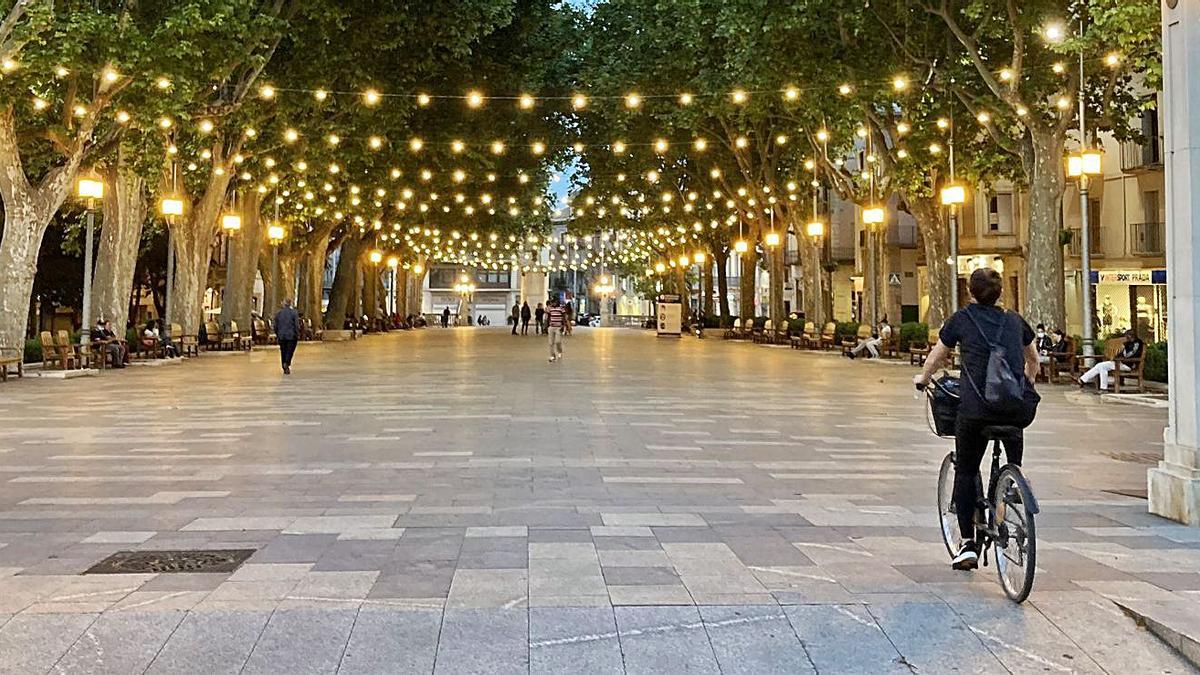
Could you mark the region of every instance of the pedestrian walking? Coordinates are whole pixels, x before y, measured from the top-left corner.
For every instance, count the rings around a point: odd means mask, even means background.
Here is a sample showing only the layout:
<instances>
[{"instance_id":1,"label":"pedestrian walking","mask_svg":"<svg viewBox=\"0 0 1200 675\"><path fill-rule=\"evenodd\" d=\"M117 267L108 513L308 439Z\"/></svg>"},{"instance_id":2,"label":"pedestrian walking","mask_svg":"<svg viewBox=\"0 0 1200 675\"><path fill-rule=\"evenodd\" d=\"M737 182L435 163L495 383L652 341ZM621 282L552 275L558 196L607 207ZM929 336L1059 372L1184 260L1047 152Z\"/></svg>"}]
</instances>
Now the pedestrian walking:
<instances>
[{"instance_id":1,"label":"pedestrian walking","mask_svg":"<svg viewBox=\"0 0 1200 675\"><path fill-rule=\"evenodd\" d=\"M545 309L542 303L539 302L535 310L535 328L536 334L541 334L545 332L545 328L544 324L545 318Z\"/></svg>"},{"instance_id":2,"label":"pedestrian walking","mask_svg":"<svg viewBox=\"0 0 1200 675\"><path fill-rule=\"evenodd\" d=\"M442 313L442 320L441 324L443 328L449 327L449 324L451 313L449 306L446 306Z\"/></svg>"},{"instance_id":3,"label":"pedestrian walking","mask_svg":"<svg viewBox=\"0 0 1200 675\"><path fill-rule=\"evenodd\" d=\"M566 328L565 312L560 302L556 299L550 302L547 314L548 324L547 328L550 354L549 361L553 363L563 358L563 333Z\"/></svg>"},{"instance_id":4,"label":"pedestrian walking","mask_svg":"<svg viewBox=\"0 0 1200 675\"><path fill-rule=\"evenodd\" d=\"M509 317L513 327L511 335L517 335L519 325L521 308L519 303L514 303Z\"/></svg>"},{"instance_id":5,"label":"pedestrian walking","mask_svg":"<svg viewBox=\"0 0 1200 675\"><path fill-rule=\"evenodd\" d=\"M532 312L526 300L522 306L520 315L521 321L521 335L527 335L528 325L532 317Z\"/></svg>"},{"instance_id":6,"label":"pedestrian walking","mask_svg":"<svg viewBox=\"0 0 1200 675\"><path fill-rule=\"evenodd\" d=\"M285 299L274 317L274 324L277 341L280 349L281 363L284 374L290 374L290 368L300 334L300 322L298 313L293 307L292 299Z\"/></svg>"},{"instance_id":7,"label":"pedestrian walking","mask_svg":"<svg viewBox=\"0 0 1200 675\"><path fill-rule=\"evenodd\" d=\"M567 336L572 334L573 325L575 322L575 317L573 313L573 306L571 302L567 301L562 309L564 313L564 331Z\"/></svg>"}]
</instances>

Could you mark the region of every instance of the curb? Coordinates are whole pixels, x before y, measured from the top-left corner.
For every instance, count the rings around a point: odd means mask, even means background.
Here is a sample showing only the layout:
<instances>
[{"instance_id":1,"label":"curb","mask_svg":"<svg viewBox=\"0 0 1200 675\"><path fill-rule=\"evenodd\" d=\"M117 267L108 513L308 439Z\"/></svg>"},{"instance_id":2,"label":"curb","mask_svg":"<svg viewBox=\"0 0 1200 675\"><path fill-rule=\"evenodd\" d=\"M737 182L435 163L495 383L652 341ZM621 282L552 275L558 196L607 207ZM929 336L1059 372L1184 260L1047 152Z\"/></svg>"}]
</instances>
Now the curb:
<instances>
[{"instance_id":1,"label":"curb","mask_svg":"<svg viewBox=\"0 0 1200 675\"><path fill-rule=\"evenodd\" d=\"M1114 603L1140 626L1145 628L1172 648L1194 666L1200 667L1200 612L1196 611L1198 605L1181 600L1168 603L1159 602L1113 599Z\"/></svg>"}]
</instances>

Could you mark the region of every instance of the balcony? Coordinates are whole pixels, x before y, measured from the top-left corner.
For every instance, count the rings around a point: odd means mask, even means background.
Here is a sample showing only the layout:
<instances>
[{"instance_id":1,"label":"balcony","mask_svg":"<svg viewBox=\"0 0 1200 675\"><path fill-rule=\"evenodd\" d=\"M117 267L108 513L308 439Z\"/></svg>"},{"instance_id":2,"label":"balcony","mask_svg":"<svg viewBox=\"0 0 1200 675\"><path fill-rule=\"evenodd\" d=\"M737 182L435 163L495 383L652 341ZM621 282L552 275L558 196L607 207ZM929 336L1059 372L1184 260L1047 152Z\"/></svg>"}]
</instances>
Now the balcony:
<instances>
[{"instance_id":1,"label":"balcony","mask_svg":"<svg viewBox=\"0 0 1200 675\"><path fill-rule=\"evenodd\" d=\"M1069 257L1079 258L1082 250L1080 228L1071 228L1069 231L1069 240L1066 246L1066 255ZM1090 239L1090 255L1093 257L1103 257L1103 250L1100 244L1098 233L1094 227L1089 231Z\"/></svg>"},{"instance_id":2,"label":"balcony","mask_svg":"<svg viewBox=\"0 0 1200 675\"><path fill-rule=\"evenodd\" d=\"M1133 255L1151 257L1161 256L1165 254L1165 224L1161 222L1148 222L1131 224L1130 239L1131 252Z\"/></svg>"},{"instance_id":3,"label":"balcony","mask_svg":"<svg viewBox=\"0 0 1200 675\"><path fill-rule=\"evenodd\" d=\"M1132 141L1125 141L1120 144L1121 171L1128 173L1139 173L1163 170L1163 159L1160 139L1157 135L1147 136L1145 142Z\"/></svg>"}]
</instances>

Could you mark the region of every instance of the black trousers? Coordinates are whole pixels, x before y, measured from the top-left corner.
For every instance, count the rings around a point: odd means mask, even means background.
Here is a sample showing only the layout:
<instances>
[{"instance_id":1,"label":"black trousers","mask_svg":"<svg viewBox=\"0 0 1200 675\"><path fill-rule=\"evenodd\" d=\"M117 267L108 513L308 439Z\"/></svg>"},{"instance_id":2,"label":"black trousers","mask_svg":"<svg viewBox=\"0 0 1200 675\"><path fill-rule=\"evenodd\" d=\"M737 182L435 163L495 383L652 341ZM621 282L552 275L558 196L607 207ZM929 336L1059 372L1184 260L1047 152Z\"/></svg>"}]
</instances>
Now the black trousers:
<instances>
[{"instance_id":1,"label":"black trousers","mask_svg":"<svg viewBox=\"0 0 1200 675\"><path fill-rule=\"evenodd\" d=\"M975 538L974 516L980 497L977 492L977 484L981 481L980 466L990 442L982 436L982 430L985 426L1012 424L1011 420L960 416L957 417L955 440L955 470L953 498L960 529L964 542ZM1003 442L1007 463L1020 465L1023 458L1023 438Z\"/></svg>"},{"instance_id":2,"label":"black trousers","mask_svg":"<svg viewBox=\"0 0 1200 675\"><path fill-rule=\"evenodd\" d=\"M278 342L280 350L281 360L281 365L289 368L299 340L294 339L286 340L281 338Z\"/></svg>"}]
</instances>

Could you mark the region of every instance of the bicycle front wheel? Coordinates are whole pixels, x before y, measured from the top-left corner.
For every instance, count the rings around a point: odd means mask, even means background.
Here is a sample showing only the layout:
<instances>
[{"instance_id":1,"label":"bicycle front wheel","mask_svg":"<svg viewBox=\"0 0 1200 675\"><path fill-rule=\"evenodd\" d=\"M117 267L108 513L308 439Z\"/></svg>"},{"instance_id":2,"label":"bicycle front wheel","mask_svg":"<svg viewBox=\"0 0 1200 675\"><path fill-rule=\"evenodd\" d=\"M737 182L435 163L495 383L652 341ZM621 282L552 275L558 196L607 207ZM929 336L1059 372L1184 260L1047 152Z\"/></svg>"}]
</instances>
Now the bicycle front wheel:
<instances>
[{"instance_id":1,"label":"bicycle front wheel","mask_svg":"<svg viewBox=\"0 0 1200 675\"><path fill-rule=\"evenodd\" d=\"M995 524L997 535L994 542L995 560L1000 582L1007 596L1016 603L1021 603L1027 598L1032 588L1036 566L1036 532L1034 518L1034 508L1035 500L1030 487L1017 466L1009 465L1002 469L996 483L992 498L995 511Z\"/></svg>"},{"instance_id":2,"label":"bicycle front wheel","mask_svg":"<svg viewBox=\"0 0 1200 675\"><path fill-rule=\"evenodd\" d=\"M954 453L950 452L944 458L940 468L937 491L939 523L945 546L951 558L958 555L963 543L957 515L953 504L954 464Z\"/></svg>"}]
</instances>

